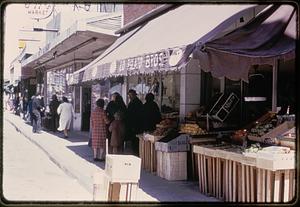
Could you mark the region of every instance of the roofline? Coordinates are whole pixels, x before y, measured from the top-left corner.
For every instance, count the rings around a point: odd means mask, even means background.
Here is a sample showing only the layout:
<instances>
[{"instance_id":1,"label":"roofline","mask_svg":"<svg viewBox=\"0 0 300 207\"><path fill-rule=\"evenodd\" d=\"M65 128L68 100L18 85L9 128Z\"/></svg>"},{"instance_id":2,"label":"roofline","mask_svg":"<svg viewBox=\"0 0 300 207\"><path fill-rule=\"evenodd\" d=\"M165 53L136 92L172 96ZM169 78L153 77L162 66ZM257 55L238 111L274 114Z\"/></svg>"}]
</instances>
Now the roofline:
<instances>
[{"instance_id":1,"label":"roofline","mask_svg":"<svg viewBox=\"0 0 300 207\"><path fill-rule=\"evenodd\" d=\"M165 4L161 6L160 6L157 8L146 13L145 15L141 16L133 21L131 22L130 22L120 29L115 32L115 34L121 34L126 33L131 30L137 27L146 22L150 21L167 12L172 9L174 9L177 7L181 6L183 4Z\"/></svg>"}]
</instances>

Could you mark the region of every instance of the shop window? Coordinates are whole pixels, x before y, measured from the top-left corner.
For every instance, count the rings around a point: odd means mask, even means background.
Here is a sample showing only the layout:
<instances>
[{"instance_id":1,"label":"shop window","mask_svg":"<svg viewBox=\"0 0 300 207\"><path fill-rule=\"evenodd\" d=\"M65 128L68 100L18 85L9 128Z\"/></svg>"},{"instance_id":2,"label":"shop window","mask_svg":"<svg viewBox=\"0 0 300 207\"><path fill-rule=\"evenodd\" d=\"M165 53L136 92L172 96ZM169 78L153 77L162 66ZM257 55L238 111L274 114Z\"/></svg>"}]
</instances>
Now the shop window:
<instances>
[{"instance_id":1,"label":"shop window","mask_svg":"<svg viewBox=\"0 0 300 207\"><path fill-rule=\"evenodd\" d=\"M123 8L122 5L123 4L107 3L100 3L102 4L98 4L98 11L101 12L111 13L112 12L121 12Z\"/></svg>"},{"instance_id":2,"label":"shop window","mask_svg":"<svg viewBox=\"0 0 300 207\"><path fill-rule=\"evenodd\" d=\"M179 110L180 98L180 74L177 72L171 72L173 73L162 74L162 75L158 74L144 75L134 75L128 77L128 89L134 89L137 93L140 100L144 103L146 94L152 92L155 96L155 100L161 108L162 112L177 111Z\"/></svg>"},{"instance_id":3,"label":"shop window","mask_svg":"<svg viewBox=\"0 0 300 207\"><path fill-rule=\"evenodd\" d=\"M51 100L51 98L53 94L56 94L59 100L63 99L62 98L62 96L66 96L69 100L69 101L73 101L72 98L73 86L71 86L67 85L67 77L68 79L70 73L73 73L73 66L69 66L67 67L62 69L58 69L49 71L47 71L47 103L48 105Z\"/></svg>"}]
</instances>

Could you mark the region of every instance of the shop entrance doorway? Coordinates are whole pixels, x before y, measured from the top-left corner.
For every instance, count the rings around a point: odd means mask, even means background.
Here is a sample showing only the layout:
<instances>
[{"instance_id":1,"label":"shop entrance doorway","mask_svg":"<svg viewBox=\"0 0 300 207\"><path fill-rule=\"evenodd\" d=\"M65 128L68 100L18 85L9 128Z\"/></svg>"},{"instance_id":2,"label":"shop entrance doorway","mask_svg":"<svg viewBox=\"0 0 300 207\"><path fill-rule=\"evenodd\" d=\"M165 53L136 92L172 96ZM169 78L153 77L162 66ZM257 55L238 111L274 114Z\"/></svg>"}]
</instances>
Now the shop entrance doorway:
<instances>
[{"instance_id":1,"label":"shop entrance doorway","mask_svg":"<svg viewBox=\"0 0 300 207\"><path fill-rule=\"evenodd\" d=\"M91 105L91 88L89 87L83 87L82 90L82 117L81 130L84 131L89 131L90 127L90 123Z\"/></svg>"}]
</instances>

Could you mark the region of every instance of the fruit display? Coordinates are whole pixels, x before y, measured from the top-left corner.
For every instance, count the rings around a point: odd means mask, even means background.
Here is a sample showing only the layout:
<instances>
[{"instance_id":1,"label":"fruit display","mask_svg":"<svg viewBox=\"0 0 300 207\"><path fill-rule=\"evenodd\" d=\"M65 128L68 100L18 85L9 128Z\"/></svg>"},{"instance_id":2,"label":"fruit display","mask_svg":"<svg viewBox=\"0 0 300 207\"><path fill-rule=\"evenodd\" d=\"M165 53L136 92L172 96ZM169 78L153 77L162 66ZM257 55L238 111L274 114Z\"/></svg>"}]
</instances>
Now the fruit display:
<instances>
[{"instance_id":1,"label":"fruit display","mask_svg":"<svg viewBox=\"0 0 300 207\"><path fill-rule=\"evenodd\" d=\"M166 136L170 130L171 129L165 128L157 128L152 134L152 135L157 136Z\"/></svg>"},{"instance_id":2,"label":"fruit display","mask_svg":"<svg viewBox=\"0 0 300 207\"><path fill-rule=\"evenodd\" d=\"M180 127L180 132L192 135L201 135L206 134L206 130L205 132L202 128L200 128L198 124L182 124Z\"/></svg>"},{"instance_id":3,"label":"fruit display","mask_svg":"<svg viewBox=\"0 0 300 207\"><path fill-rule=\"evenodd\" d=\"M166 119L162 120L159 124L156 125L157 128L172 128L176 127L177 123L177 122L170 119Z\"/></svg>"},{"instance_id":4,"label":"fruit display","mask_svg":"<svg viewBox=\"0 0 300 207\"><path fill-rule=\"evenodd\" d=\"M171 119L178 118L179 114L178 112L171 112L173 113L168 113L162 114L162 117L166 119Z\"/></svg>"},{"instance_id":5,"label":"fruit display","mask_svg":"<svg viewBox=\"0 0 300 207\"><path fill-rule=\"evenodd\" d=\"M260 137L269 132L277 126L277 120L276 118L272 118L270 122L264 123L262 124L257 122L255 127L253 127L250 131L249 135L253 136Z\"/></svg>"},{"instance_id":6,"label":"fruit display","mask_svg":"<svg viewBox=\"0 0 300 207\"><path fill-rule=\"evenodd\" d=\"M289 154L290 152L294 152L289 149L291 148L285 147L276 146L272 146L270 147L266 147L262 149L264 153L265 152L270 152L272 154Z\"/></svg>"},{"instance_id":7,"label":"fruit display","mask_svg":"<svg viewBox=\"0 0 300 207\"><path fill-rule=\"evenodd\" d=\"M256 153L260 150L262 150L262 148L259 143L254 143L256 144L251 144L251 146L250 147L245 149L244 152L247 153Z\"/></svg>"},{"instance_id":8,"label":"fruit display","mask_svg":"<svg viewBox=\"0 0 300 207\"><path fill-rule=\"evenodd\" d=\"M248 134L246 129L241 129L243 130L239 130L235 131L233 135L232 136L232 140L238 143L241 143L242 144L245 139L245 138L247 135Z\"/></svg>"}]
</instances>

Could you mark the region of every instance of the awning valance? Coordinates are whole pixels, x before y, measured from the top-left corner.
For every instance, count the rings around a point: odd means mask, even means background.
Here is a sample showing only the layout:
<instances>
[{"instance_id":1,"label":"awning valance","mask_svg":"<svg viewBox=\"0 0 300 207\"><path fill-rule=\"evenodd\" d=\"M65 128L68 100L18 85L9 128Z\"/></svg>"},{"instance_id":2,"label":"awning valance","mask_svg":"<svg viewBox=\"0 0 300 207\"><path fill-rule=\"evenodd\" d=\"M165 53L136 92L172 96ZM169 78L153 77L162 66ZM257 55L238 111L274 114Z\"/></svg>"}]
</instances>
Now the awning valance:
<instances>
[{"instance_id":1,"label":"awning valance","mask_svg":"<svg viewBox=\"0 0 300 207\"><path fill-rule=\"evenodd\" d=\"M106 78L111 76L126 75L134 73L143 73L174 69L176 64L185 50L186 46L196 41L201 37L200 41L205 42L230 31L235 24L243 17L245 22L250 21L252 17L248 14L256 14L264 8L264 5L255 7L254 5L214 5L187 4L181 6L162 15L129 32L122 36L103 54L80 71L84 70L83 81L93 81L91 80Z\"/></svg>"},{"instance_id":2,"label":"awning valance","mask_svg":"<svg viewBox=\"0 0 300 207\"><path fill-rule=\"evenodd\" d=\"M248 81L248 73L251 66L261 64L273 64L275 59L289 59L295 57L296 33L296 9L290 5L274 5L267 8L252 21L242 27L235 30L228 34L205 43L198 41L188 46L189 52L186 53L184 58L186 62L189 55L193 52L193 57L199 59L201 70L210 71L213 76L218 77L226 77L233 80L241 79L247 81Z\"/></svg>"}]
</instances>

